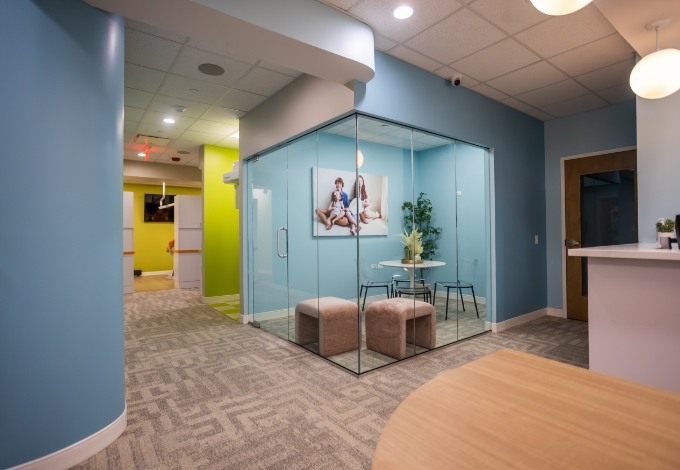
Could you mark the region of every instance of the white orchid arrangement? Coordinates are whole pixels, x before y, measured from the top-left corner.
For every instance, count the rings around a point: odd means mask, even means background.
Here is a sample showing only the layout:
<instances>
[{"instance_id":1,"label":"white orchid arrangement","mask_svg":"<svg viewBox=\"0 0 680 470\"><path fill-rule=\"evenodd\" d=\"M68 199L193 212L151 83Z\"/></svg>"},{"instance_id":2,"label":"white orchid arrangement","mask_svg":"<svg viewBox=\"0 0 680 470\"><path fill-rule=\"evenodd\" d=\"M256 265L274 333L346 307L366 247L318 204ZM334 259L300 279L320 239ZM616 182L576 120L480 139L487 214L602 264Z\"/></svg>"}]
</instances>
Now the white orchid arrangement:
<instances>
[{"instance_id":1,"label":"white orchid arrangement","mask_svg":"<svg viewBox=\"0 0 680 470\"><path fill-rule=\"evenodd\" d=\"M415 227L410 234L405 230L398 236L402 238L402 242L408 249L411 254L415 255L419 255L423 252L422 235Z\"/></svg>"}]
</instances>

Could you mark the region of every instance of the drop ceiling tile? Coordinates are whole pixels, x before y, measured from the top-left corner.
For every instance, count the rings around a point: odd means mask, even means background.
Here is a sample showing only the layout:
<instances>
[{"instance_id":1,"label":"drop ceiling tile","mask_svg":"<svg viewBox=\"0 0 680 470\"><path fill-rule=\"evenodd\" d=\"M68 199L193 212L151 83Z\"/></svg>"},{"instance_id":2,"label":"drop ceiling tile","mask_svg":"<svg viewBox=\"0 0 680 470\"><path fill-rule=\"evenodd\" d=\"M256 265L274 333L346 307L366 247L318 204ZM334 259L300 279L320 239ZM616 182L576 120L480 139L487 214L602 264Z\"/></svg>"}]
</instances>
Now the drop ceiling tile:
<instances>
[{"instance_id":1,"label":"drop ceiling tile","mask_svg":"<svg viewBox=\"0 0 680 470\"><path fill-rule=\"evenodd\" d=\"M235 86L241 90L263 95L271 96L281 89L295 80L293 77L260 67L256 67L251 69L248 73L237 82Z\"/></svg>"},{"instance_id":2,"label":"drop ceiling tile","mask_svg":"<svg viewBox=\"0 0 680 470\"><path fill-rule=\"evenodd\" d=\"M169 132L173 129L188 129L196 120L196 118L180 115L175 112L169 113L165 113L154 111L147 111L141 121L146 124L153 125L166 132ZM162 121L167 117L169 117L176 120L174 124L169 124Z\"/></svg>"},{"instance_id":3,"label":"drop ceiling tile","mask_svg":"<svg viewBox=\"0 0 680 470\"><path fill-rule=\"evenodd\" d=\"M129 106L140 108L144 108L148 107L154 97L153 93L126 87L124 90L124 105Z\"/></svg>"},{"instance_id":4,"label":"drop ceiling tile","mask_svg":"<svg viewBox=\"0 0 680 470\"><path fill-rule=\"evenodd\" d=\"M348 10L351 15L366 23L377 33L398 42L402 42L414 36L462 7L461 3L455 0L420 0L413 5L414 13L410 18L403 20L396 19L393 15L393 10L404 2L400 0L374 0L357 2L358 3Z\"/></svg>"},{"instance_id":5,"label":"drop ceiling tile","mask_svg":"<svg viewBox=\"0 0 680 470\"><path fill-rule=\"evenodd\" d=\"M599 91L619 85L628 83L630 74L634 65L632 57L631 59L585 74L577 76L576 80L592 90Z\"/></svg>"},{"instance_id":6,"label":"drop ceiling tile","mask_svg":"<svg viewBox=\"0 0 680 470\"><path fill-rule=\"evenodd\" d=\"M157 92L166 74L157 70L128 63L126 63L124 67L124 81L125 87L149 92L153 93Z\"/></svg>"},{"instance_id":7,"label":"drop ceiling tile","mask_svg":"<svg viewBox=\"0 0 680 470\"><path fill-rule=\"evenodd\" d=\"M245 113L242 111L227 108L212 106L206 113L201 116L201 119L218 122L222 122L226 124L234 125L238 126L238 121Z\"/></svg>"},{"instance_id":8,"label":"drop ceiling tile","mask_svg":"<svg viewBox=\"0 0 680 470\"><path fill-rule=\"evenodd\" d=\"M488 82L489 85L507 94L512 96L549 85L566 79L567 76L546 62L539 62Z\"/></svg>"},{"instance_id":9,"label":"drop ceiling tile","mask_svg":"<svg viewBox=\"0 0 680 470\"><path fill-rule=\"evenodd\" d=\"M628 59L632 60L635 53L629 44L617 33L616 33L551 58L550 62L564 72L571 75L579 75Z\"/></svg>"},{"instance_id":10,"label":"drop ceiling tile","mask_svg":"<svg viewBox=\"0 0 680 470\"><path fill-rule=\"evenodd\" d=\"M137 122L128 121L124 121L123 140L125 142L130 142L133 138L136 133L136 129L138 124Z\"/></svg>"},{"instance_id":11,"label":"drop ceiling tile","mask_svg":"<svg viewBox=\"0 0 680 470\"><path fill-rule=\"evenodd\" d=\"M217 44L198 40L194 38L190 38L187 45L195 49L198 49L208 53L218 55L252 65L256 64L260 59L260 58L243 52L242 48L237 44Z\"/></svg>"},{"instance_id":12,"label":"drop ceiling tile","mask_svg":"<svg viewBox=\"0 0 680 470\"><path fill-rule=\"evenodd\" d=\"M220 99L216 104L219 106L246 112L251 110L268 98L265 96L236 89L231 89L228 94Z\"/></svg>"},{"instance_id":13,"label":"drop ceiling tile","mask_svg":"<svg viewBox=\"0 0 680 470\"><path fill-rule=\"evenodd\" d=\"M530 105L514 98L510 97L503 100L501 100L501 103L506 105L523 112L528 110L532 108Z\"/></svg>"},{"instance_id":14,"label":"drop ceiling tile","mask_svg":"<svg viewBox=\"0 0 680 470\"><path fill-rule=\"evenodd\" d=\"M238 126L230 125L213 121L201 120L196 120L191 126L189 130L199 132L211 134L222 135L223 137L232 134L238 130Z\"/></svg>"},{"instance_id":15,"label":"drop ceiling tile","mask_svg":"<svg viewBox=\"0 0 680 470\"><path fill-rule=\"evenodd\" d=\"M211 145L215 145L226 136L219 134L207 133L192 131L187 131L182 134L181 138L176 140L175 145L196 144L200 145L202 144Z\"/></svg>"},{"instance_id":16,"label":"drop ceiling tile","mask_svg":"<svg viewBox=\"0 0 680 470\"><path fill-rule=\"evenodd\" d=\"M137 122L141 120L143 116L145 111L144 109L136 108L128 106L124 106L124 119L126 120L133 121Z\"/></svg>"},{"instance_id":17,"label":"drop ceiling tile","mask_svg":"<svg viewBox=\"0 0 680 470\"><path fill-rule=\"evenodd\" d=\"M496 26L500 29L510 34L515 34L543 21L550 18L536 9L531 3L526 0L479 0L471 3L470 7Z\"/></svg>"},{"instance_id":18,"label":"drop ceiling tile","mask_svg":"<svg viewBox=\"0 0 680 470\"><path fill-rule=\"evenodd\" d=\"M524 111L522 112L542 121L547 121L555 118L553 117L556 117L552 115L543 111L536 109L532 108Z\"/></svg>"},{"instance_id":19,"label":"drop ceiling tile","mask_svg":"<svg viewBox=\"0 0 680 470\"><path fill-rule=\"evenodd\" d=\"M160 93L165 95L174 96L191 101L208 104L212 104L227 92L228 88L211 83L188 78L172 74L168 74L162 86L159 90Z\"/></svg>"},{"instance_id":20,"label":"drop ceiling tile","mask_svg":"<svg viewBox=\"0 0 680 470\"><path fill-rule=\"evenodd\" d=\"M127 19L126 18L125 23L126 30L131 29L139 31L176 42L181 44L187 41L188 37L182 34L168 31L163 29L148 25L148 24L133 20Z\"/></svg>"},{"instance_id":21,"label":"drop ceiling tile","mask_svg":"<svg viewBox=\"0 0 680 470\"><path fill-rule=\"evenodd\" d=\"M568 79L563 81L521 94L517 95L516 98L535 107L540 108L549 104L584 95L590 93L590 91L572 79Z\"/></svg>"},{"instance_id":22,"label":"drop ceiling tile","mask_svg":"<svg viewBox=\"0 0 680 470\"><path fill-rule=\"evenodd\" d=\"M131 63L167 72L175 61L182 48L181 44L165 39L131 29L126 29L125 34L125 51L124 53L125 61Z\"/></svg>"},{"instance_id":23,"label":"drop ceiling tile","mask_svg":"<svg viewBox=\"0 0 680 470\"><path fill-rule=\"evenodd\" d=\"M505 34L469 9L464 8L404 43L412 49L444 64L449 64L503 39Z\"/></svg>"},{"instance_id":24,"label":"drop ceiling tile","mask_svg":"<svg viewBox=\"0 0 680 470\"><path fill-rule=\"evenodd\" d=\"M407 47L402 46L398 46L390 51L390 55L412 64L427 71L433 71L442 67L442 64L431 59Z\"/></svg>"},{"instance_id":25,"label":"drop ceiling tile","mask_svg":"<svg viewBox=\"0 0 680 470\"><path fill-rule=\"evenodd\" d=\"M597 94L606 100L611 103L617 103L635 99L635 95L630 87L629 83L625 83L616 86L598 91Z\"/></svg>"},{"instance_id":26,"label":"drop ceiling tile","mask_svg":"<svg viewBox=\"0 0 680 470\"><path fill-rule=\"evenodd\" d=\"M181 136L184 131L183 129L171 128L160 126L154 123L144 122L140 122L137 129L137 134L152 136L167 139L176 139Z\"/></svg>"},{"instance_id":27,"label":"drop ceiling tile","mask_svg":"<svg viewBox=\"0 0 680 470\"><path fill-rule=\"evenodd\" d=\"M610 23L606 20L593 4L569 15L551 17L550 19L516 35L516 39L544 58L549 58L610 35L615 32Z\"/></svg>"},{"instance_id":28,"label":"drop ceiling tile","mask_svg":"<svg viewBox=\"0 0 680 470\"><path fill-rule=\"evenodd\" d=\"M231 86L246 74L252 67L252 65L207 52L198 49L186 47L182 52L173 66L171 72L177 75L220 85L228 87ZM198 66L204 63L211 63L220 66L224 69L224 74L219 76L206 75L198 70Z\"/></svg>"},{"instance_id":29,"label":"drop ceiling tile","mask_svg":"<svg viewBox=\"0 0 680 470\"><path fill-rule=\"evenodd\" d=\"M608 105L607 102L594 94L588 94L579 97L557 103L555 103L542 107L542 110L557 117L563 117L599 108Z\"/></svg>"},{"instance_id":30,"label":"drop ceiling tile","mask_svg":"<svg viewBox=\"0 0 680 470\"><path fill-rule=\"evenodd\" d=\"M347 10L357 3L360 0L319 0L323 3L332 6L336 7L339 9L343 10Z\"/></svg>"},{"instance_id":31,"label":"drop ceiling tile","mask_svg":"<svg viewBox=\"0 0 680 470\"><path fill-rule=\"evenodd\" d=\"M512 39L508 38L451 64L452 67L466 75L481 81L486 81L506 74L540 60L539 57Z\"/></svg>"},{"instance_id":32,"label":"drop ceiling tile","mask_svg":"<svg viewBox=\"0 0 680 470\"><path fill-rule=\"evenodd\" d=\"M183 107L184 111L180 113L182 117L196 118L201 116L208 110L210 106L206 104L170 96L158 94L153 99L148 107L151 110L167 114L171 114L178 113L176 107L179 106Z\"/></svg>"},{"instance_id":33,"label":"drop ceiling tile","mask_svg":"<svg viewBox=\"0 0 680 470\"><path fill-rule=\"evenodd\" d=\"M234 137L228 136L230 137L226 137L220 141L217 145L224 147L230 148L234 148L238 149L239 147L239 139L238 137Z\"/></svg>"},{"instance_id":34,"label":"drop ceiling tile","mask_svg":"<svg viewBox=\"0 0 680 470\"><path fill-rule=\"evenodd\" d=\"M374 34L374 45L375 49L382 51L388 51L398 45L399 43L378 34Z\"/></svg>"},{"instance_id":35,"label":"drop ceiling tile","mask_svg":"<svg viewBox=\"0 0 680 470\"><path fill-rule=\"evenodd\" d=\"M480 84L470 88L473 91L480 94L488 97L494 100L499 101L507 98L508 96L500 91L485 84Z\"/></svg>"}]
</instances>

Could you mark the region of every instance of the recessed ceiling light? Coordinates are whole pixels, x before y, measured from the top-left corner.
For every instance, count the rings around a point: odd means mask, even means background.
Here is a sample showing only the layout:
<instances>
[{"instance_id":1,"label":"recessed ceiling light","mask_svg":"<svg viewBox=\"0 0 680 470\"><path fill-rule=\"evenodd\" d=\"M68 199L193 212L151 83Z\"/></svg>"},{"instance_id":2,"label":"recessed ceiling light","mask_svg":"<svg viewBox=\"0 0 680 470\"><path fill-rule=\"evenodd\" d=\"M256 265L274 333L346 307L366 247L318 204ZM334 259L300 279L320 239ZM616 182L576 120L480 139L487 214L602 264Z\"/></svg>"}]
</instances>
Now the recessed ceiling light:
<instances>
[{"instance_id":1,"label":"recessed ceiling light","mask_svg":"<svg viewBox=\"0 0 680 470\"><path fill-rule=\"evenodd\" d=\"M139 157L144 157L147 155L143 152L140 152L136 155Z\"/></svg>"},{"instance_id":2,"label":"recessed ceiling light","mask_svg":"<svg viewBox=\"0 0 680 470\"><path fill-rule=\"evenodd\" d=\"M171 157L171 160L174 162L179 162L181 160L180 157Z\"/></svg>"},{"instance_id":3,"label":"recessed ceiling light","mask_svg":"<svg viewBox=\"0 0 680 470\"><path fill-rule=\"evenodd\" d=\"M190 152L185 150L180 150L175 153L182 155L186 155L190 154Z\"/></svg>"},{"instance_id":4,"label":"recessed ceiling light","mask_svg":"<svg viewBox=\"0 0 680 470\"><path fill-rule=\"evenodd\" d=\"M211 76L222 76L225 72L224 68L216 64L208 63L203 63L198 66L198 70L204 74Z\"/></svg>"},{"instance_id":5,"label":"recessed ceiling light","mask_svg":"<svg viewBox=\"0 0 680 470\"><path fill-rule=\"evenodd\" d=\"M176 121L172 118L167 117L169 118L163 118L163 122L169 124L174 124L175 122Z\"/></svg>"},{"instance_id":6,"label":"recessed ceiling light","mask_svg":"<svg viewBox=\"0 0 680 470\"><path fill-rule=\"evenodd\" d=\"M393 12L394 17L398 19L404 19L408 18L413 15L413 10L411 7L407 6L403 5L405 6L400 6L396 8Z\"/></svg>"}]
</instances>

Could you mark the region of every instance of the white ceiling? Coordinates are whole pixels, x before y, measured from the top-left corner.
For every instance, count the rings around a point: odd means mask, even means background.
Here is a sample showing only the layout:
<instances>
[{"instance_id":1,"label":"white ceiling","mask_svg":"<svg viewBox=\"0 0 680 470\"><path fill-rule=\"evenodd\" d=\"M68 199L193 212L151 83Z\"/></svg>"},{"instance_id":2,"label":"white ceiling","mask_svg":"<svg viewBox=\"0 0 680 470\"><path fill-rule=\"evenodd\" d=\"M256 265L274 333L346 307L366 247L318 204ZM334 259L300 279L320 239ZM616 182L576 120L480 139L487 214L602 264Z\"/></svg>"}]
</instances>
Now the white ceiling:
<instances>
[{"instance_id":1,"label":"white ceiling","mask_svg":"<svg viewBox=\"0 0 680 470\"><path fill-rule=\"evenodd\" d=\"M447 79L462 74L462 86L544 121L594 109L634 98L628 84L628 76L634 64L635 49L646 54L654 47L654 33L643 29L648 21L675 14L676 19L660 36L662 47L680 47L680 0L600 0L571 15L551 17L538 12L528 0L410 0L415 12L410 19L399 21L390 12L405 0L320 0L326 4L368 24L375 32L375 48ZM300 72L242 54L223 55L215 52L216 48L188 37L129 20L126 24L125 53L125 159L141 160L137 153L144 150L146 139L137 135L157 137L151 139L150 161L193 166L198 165L198 149L203 143L237 148L238 140L231 136L238 130L238 119L297 78ZM214 63L224 68L225 74L216 77L203 74L197 68L202 63ZM175 124L163 124L162 119L168 115L176 119Z\"/></svg>"}]
</instances>

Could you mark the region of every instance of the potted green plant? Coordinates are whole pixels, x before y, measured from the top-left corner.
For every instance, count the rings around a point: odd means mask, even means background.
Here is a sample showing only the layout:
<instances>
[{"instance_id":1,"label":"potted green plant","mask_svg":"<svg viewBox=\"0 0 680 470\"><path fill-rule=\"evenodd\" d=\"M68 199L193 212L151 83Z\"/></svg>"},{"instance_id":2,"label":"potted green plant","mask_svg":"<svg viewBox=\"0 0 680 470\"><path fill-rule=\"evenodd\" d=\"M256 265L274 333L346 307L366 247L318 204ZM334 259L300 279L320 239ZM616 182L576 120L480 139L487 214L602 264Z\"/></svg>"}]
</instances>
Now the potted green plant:
<instances>
[{"instance_id":1,"label":"potted green plant","mask_svg":"<svg viewBox=\"0 0 680 470\"><path fill-rule=\"evenodd\" d=\"M656 228L657 232L662 233L673 233L675 229L675 223L673 219L660 218L656 223Z\"/></svg>"},{"instance_id":2,"label":"potted green plant","mask_svg":"<svg viewBox=\"0 0 680 470\"><path fill-rule=\"evenodd\" d=\"M671 248L670 241L674 234L675 226L675 221L671 219L661 218L656 222L657 237L658 243L660 248Z\"/></svg>"},{"instance_id":3,"label":"potted green plant","mask_svg":"<svg viewBox=\"0 0 680 470\"><path fill-rule=\"evenodd\" d=\"M434 257L438 248L438 240L441 235L442 227L436 227L432 225L432 215L433 207L429 198L427 198L425 193L421 192L416 201L415 205L410 201L404 202L401 207L403 212L404 230L407 235L416 229L421 236L422 249L421 258L426 260Z\"/></svg>"}]
</instances>

